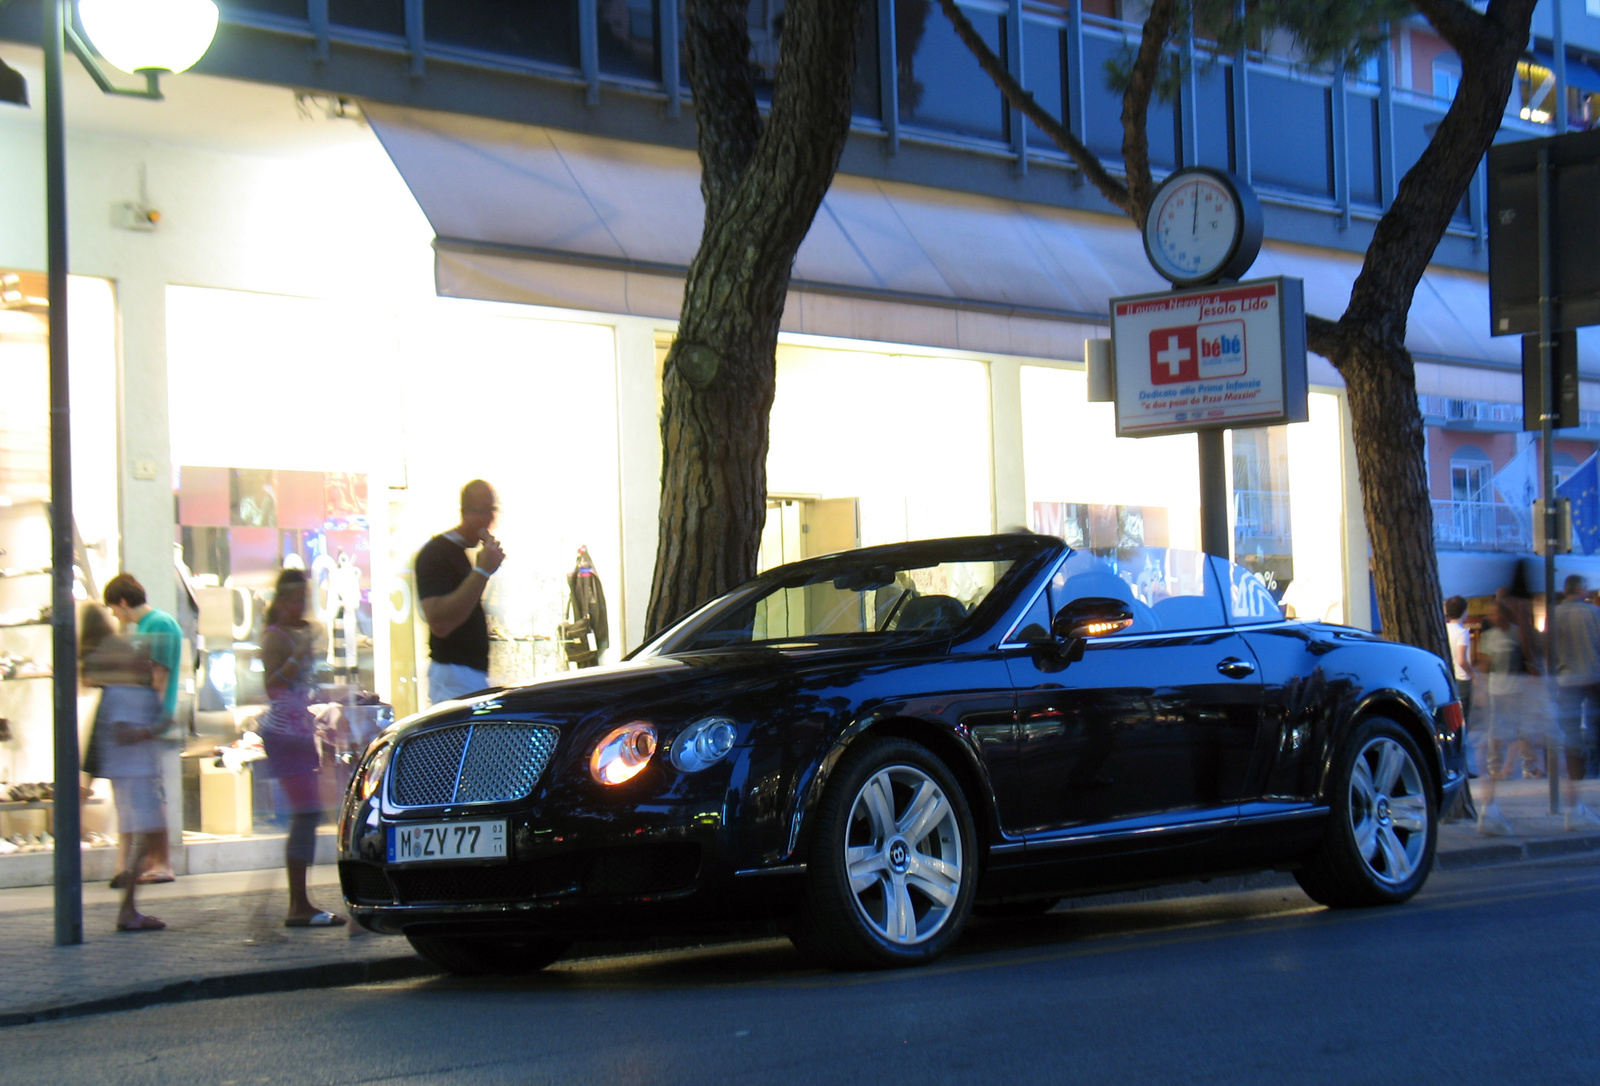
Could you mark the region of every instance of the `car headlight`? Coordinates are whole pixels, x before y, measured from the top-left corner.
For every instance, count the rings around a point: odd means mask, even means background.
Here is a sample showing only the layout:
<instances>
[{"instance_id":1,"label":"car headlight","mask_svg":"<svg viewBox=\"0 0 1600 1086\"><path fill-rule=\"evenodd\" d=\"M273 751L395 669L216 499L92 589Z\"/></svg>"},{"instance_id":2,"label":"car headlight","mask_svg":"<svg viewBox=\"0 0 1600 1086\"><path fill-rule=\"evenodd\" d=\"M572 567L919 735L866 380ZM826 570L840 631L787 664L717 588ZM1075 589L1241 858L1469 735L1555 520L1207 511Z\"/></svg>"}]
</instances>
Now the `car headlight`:
<instances>
[{"instance_id":1,"label":"car headlight","mask_svg":"<svg viewBox=\"0 0 1600 1086\"><path fill-rule=\"evenodd\" d=\"M595 748L589 759L590 772L595 781L604 785L619 785L631 779L644 769L655 752L657 743L655 728L650 723L636 721L615 729L608 733Z\"/></svg>"},{"instance_id":2,"label":"car headlight","mask_svg":"<svg viewBox=\"0 0 1600 1086\"><path fill-rule=\"evenodd\" d=\"M709 717L691 724L674 739L669 757L674 766L685 772L698 771L716 763L728 755L736 739L736 729L733 721L724 717Z\"/></svg>"},{"instance_id":3,"label":"car headlight","mask_svg":"<svg viewBox=\"0 0 1600 1086\"><path fill-rule=\"evenodd\" d=\"M361 772L358 788L362 801L369 800L380 787L394 749L394 743L384 743L374 756L368 760Z\"/></svg>"}]
</instances>

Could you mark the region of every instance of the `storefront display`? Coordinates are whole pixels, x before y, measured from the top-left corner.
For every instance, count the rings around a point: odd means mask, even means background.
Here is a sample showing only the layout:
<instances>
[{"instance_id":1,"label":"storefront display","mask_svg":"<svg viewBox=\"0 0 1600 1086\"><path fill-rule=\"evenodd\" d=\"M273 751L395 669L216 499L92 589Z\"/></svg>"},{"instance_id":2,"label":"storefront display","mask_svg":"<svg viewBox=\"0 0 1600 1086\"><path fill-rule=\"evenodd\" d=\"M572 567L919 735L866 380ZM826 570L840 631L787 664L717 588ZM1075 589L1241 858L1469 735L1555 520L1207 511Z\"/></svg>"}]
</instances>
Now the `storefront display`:
<instances>
[{"instance_id":1,"label":"storefront display","mask_svg":"<svg viewBox=\"0 0 1600 1086\"><path fill-rule=\"evenodd\" d=\"M46 282L42 274L0 269L0 856L23 856L53 848L53 684L48 357ZM117 567L119 535L114 443L116 433L114 303L110 285L101 279L69 278L71 325L70 391L73 403L74 519L74 598L88 600ZM84 841L90 847L107 843L108 811L102 784L83 810ZM93 693L79 700L80 730L86 730L96 702Z\"/></svg>"}]
</instances>

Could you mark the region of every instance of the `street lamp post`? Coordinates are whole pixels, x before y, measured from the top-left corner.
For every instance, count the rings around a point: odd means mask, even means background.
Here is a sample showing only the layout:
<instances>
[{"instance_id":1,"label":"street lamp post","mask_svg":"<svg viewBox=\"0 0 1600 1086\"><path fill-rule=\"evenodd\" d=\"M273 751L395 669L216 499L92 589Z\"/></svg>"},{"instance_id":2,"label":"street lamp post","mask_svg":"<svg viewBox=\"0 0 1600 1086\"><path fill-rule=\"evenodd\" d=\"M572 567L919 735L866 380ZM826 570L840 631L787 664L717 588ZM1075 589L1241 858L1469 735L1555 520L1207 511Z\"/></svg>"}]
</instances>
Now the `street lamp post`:
<instances>
[{"instance_id":1,"label":"street lamp post","mask_svg":"<svg viewBox=\"0 0 1600 1086\"><path fill-rule=\"evenodd\" d=\"M213 0L81 0L79 14L96 49L117 68L145 77L146 89L132 92L112 85L72 26L72 0L43 0L42 45L44 50L50 436L54 782L53 817L54 839L55 941L58 946L83 942L82 903L80 765L78 743L76 645L68 345L68 265L63 88L64 50L70 46L103 92L159 100L159 74L186 70L204 54L214 36L218 14Z\"/></svg>"}]
</instances>

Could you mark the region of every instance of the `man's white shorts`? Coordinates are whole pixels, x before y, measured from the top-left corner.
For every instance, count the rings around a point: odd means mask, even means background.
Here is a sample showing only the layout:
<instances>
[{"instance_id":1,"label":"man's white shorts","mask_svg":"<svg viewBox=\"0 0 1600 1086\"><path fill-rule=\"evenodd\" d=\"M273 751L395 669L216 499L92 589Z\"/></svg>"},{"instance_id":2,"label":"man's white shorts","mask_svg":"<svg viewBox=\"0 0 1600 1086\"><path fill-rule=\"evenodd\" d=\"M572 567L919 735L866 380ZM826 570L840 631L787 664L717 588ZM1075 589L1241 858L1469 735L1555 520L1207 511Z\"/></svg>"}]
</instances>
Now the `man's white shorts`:
<instances>
[{"instance_id":1,"label":"man's white shorts","mask_svg":"<svg viewBox=\"0 0 1600 1086\"><path fill-rule=\"evenodd\" d=\"M462 665L430 661L428 673L430 703L437 703L482 691L490 686L487 672Z\"/></svg>"}]
</instances>

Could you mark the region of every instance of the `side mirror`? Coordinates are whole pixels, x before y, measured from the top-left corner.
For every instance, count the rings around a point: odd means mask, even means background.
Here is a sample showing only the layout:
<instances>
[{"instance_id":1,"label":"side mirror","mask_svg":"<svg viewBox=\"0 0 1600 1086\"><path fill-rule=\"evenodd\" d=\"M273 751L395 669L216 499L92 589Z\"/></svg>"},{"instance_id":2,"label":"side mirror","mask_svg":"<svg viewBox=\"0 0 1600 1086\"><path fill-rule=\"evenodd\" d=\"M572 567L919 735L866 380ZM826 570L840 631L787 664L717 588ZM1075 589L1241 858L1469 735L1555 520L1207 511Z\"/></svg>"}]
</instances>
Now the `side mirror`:
<instances>
[{"instance_id":1,"label":"side mirror","mask_svg":"<svg viewBox=\"0 0 1600 1086\"><path fill-rule=\"evenodd\" d=\"M1132 625L1134 618L1131 608L1124 600L1108 597L1082 597L1067 604L1057 613L1052 622L1052 633L1055 638L1065 643L1114 634Z\"/></svg>"}]
</instances>

